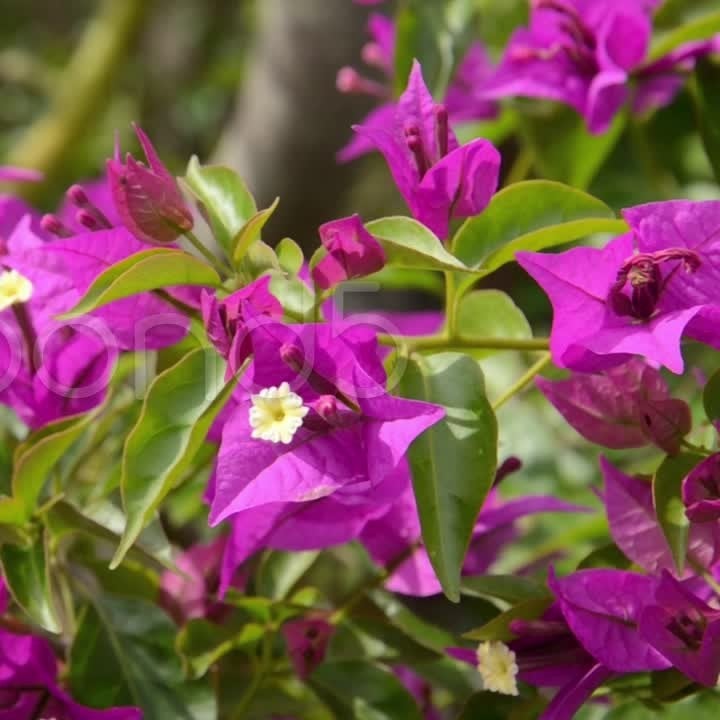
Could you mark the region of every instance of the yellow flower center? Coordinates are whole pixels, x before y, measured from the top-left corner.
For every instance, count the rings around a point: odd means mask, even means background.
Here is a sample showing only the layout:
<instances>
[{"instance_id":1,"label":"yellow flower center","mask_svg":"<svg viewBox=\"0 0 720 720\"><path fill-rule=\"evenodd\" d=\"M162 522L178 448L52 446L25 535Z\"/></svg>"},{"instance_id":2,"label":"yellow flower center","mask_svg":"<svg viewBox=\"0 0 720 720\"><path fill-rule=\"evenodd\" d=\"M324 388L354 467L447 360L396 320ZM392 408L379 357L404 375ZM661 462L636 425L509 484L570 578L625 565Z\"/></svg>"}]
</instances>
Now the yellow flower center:
<instances>
[{"instance_id":1,"label":"yellow flower center","mask_svg":"<svg viewBox=\"0 0 720 720\"><path fill-rule=\"evenodd\" d=\"M249 419L250 425L253 429L251 434L252 438L265 440L275 443L290 444L297 430L302 426L303 420L309 411L308 407L303 405L302 397L291 391L287 382L283 382L279 387L271 387L261 390L259 394L252 396L252 406L249 411Z\"/></svg>"},{"instance_id":2,"label":"yellow flower center","mask_svg":"<svg viewBox=\"0 0 720 720\"><path fill-rule=\"evenodd\" d=\"M19 273L15 270L11 270L0 273L0 311L4 310L15 304L27 302L31 298L33 291L33 286L30 280Z\"/></svg>"},{"instance_id":3,"label":"yellow flower center","mask_svg":"<svg viewBox=\"0 0 720 720\"><path fill-rule=\"evenodd\" d=\"M478 670L482 678L484 689L488 691L515 696L519 694L516 679L518 671L515 654L508 646L501 642L482 642L477 649Z\"/></svg>"}]
</instances>

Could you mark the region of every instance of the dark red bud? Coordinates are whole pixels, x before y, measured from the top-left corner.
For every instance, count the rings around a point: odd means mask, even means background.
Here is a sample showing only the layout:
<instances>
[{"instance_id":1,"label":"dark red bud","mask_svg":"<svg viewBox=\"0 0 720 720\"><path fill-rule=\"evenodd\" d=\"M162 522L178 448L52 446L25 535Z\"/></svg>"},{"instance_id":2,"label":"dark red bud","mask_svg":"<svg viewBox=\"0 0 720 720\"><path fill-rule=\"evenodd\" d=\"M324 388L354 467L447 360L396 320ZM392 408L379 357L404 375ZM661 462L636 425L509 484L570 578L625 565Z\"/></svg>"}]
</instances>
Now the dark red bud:
<instances>
[{"instance_id":1,"label":"dark red bud","mask_svg":"<svg viewBox=\"0 0 720 720\"><path fill-rule=\"evenodd\" d=\"M522 461L518 458L514 456L510 456L497 468L494 481L494 486L498 485L501 481L509 475L519 471L522 467Z\"/></svg>"},{"instance_id":2,"label":"dark red bud","mask_svg":"<svg viewBox=\"0 0 720 720\"><path fill-rule=\"evenodd\" d=\"M66 191L66 196L70 202L80 208L84 208L91 204L84 189L80 185L74 184Z\"/></svg>"},{"instance_id":3,"label":"dark red bud","mask_svg":"<svg viewBox=\"0 0 720 720\"><path fill-rule=\"evenodd\" d=\"M437 105L435 108L436 128L438 147L440 159L448 154L449 144L449 124L448 111L444 105Z\"/></svg>"},{"instance_id":4,"label":"dark red bud","mask_svg":"<svg viewBox=\"0 0 720 720\"><path fill-rule=\"evenodd\" d=\"M342 424L342 418L339 409L339 404L336 397L329 395L323 395L317 400L315 407L316 411L321 418L331 426L338 426Z\"/></svg>"},{"instance_id":5,"label":"dark red bud","mask_svg":"<svg viewBox=\"0 0 720 720\"><path fill-rule=\"evenodd\" d=\"M57 216L50 214L45 214L40 221L40 225L43 230L48 233L60 237L71 237L73 234L62 222Z\"/></svg>"},{"instance_id":6,"label":"dark red bud","mask_svg":"<svg viewBox=\"0 0 720 720\"><path fill-rule=\"evenodd\" d=\"M300 372L305 367L305 356L301 349L294 344L286 343L281 346L280 351L280 356L283 362L296 372Z\"/></svg>"},{"instance_id":7,"label":"dark red bud","mask_svg":"<svg viewBox=\"0 0 720 720\"><path fill-rule=\"evenodd\" d=\"M94 231L100 230L102 226L94 215L85 210L79 210L76 215L76 219L78 223L89 230Z\"/></svg>"}]
</instances>

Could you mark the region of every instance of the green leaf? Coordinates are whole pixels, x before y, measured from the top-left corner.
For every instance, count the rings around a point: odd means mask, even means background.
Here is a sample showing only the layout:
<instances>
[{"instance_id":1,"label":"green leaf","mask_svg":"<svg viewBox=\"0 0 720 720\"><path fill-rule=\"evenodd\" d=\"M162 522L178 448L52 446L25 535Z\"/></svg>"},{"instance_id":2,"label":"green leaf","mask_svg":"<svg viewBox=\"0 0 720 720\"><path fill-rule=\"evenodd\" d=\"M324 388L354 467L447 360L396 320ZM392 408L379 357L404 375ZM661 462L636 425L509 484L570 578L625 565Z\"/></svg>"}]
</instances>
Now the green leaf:
<instances>
[{"instance_id":1,"label":"green leaf","mask_svg":"<svg viewBox=\"0 0 720 720\"><path fill-rule=\"evenodd\" d=\"M415 614L393 594L383 590L377 589L369 591L368 596L375 606L379 608L393 625L415 639L423 646L441 653L454 642L452 634L441 628L426 621Z\"/></svg>"},{"instance_id":2,"label":"green leaf","mask_svg":"<svg viewBox=\"0 0 720 720\"><path fill-rule=\"evenodd\" d=\"M388 670L382 667L359 661L321 664L312 674L310 682L314 689L336 709L337 716L348 720L422 720L421 713L415 701L399 680Z\"/></svg>"},{"instance_id":3,"label":"green leaf","mask_svg":"<svg viewBox=\"0 0 720 720\"><path fill-rule=\"evenodd\" d=\"M716 181L720 183L720 126L716 120L720 115L720 65L707 58L702 58L697 61L695 69L695 81L692 94L694 100L698 127L708 159L713 170Z\"/></svg>"},{"instance_id":4,"label":"green leaf","mask_svg":"<svg viewBox=\"0 0 720 720\"><path fill-rule=\"evenodd\" d=\"M328 651L328 662L355 659L366 660L370 659L397 664L414 665L435 660L445 656L445 648L454 643L453 635L420 619L388 593L377 591L366 594L352 609L352 616L346 618L333 638Z\"/></svg>"},{"instance_id":5,"label":"green leaf","mask_svg":"<svg viewBox=\"0 0 720 720\"><path fill-rule=\"evenodd\" d=\"M78 702L96 707L125 705L142 707L145 720L216 720L215 696L206 682L188 682L184 676L180 660L173 647L177 631L169 617L157 606L140 600L106 596L93 598L82 614L70 654L69 681L73 697Z\"/></svg>"},{"instance_id":6,"label":"green leaf","mask_svg":"<svg viewBox=\"0 0 720 720\"><path fill-rule=\"evenodd\" d=\"M362 286L371 283L378 283L382 288L392 290L400 290L404 292L408 290L421 290L442 297L444 293L444 283L441 275L437 272L421 270L404 269L386 266L381 270L366 277L359 281Z\"/></svg>"},{"instance_id":7,"label":"green leaf","mask_svg":"<svg viewBox=\"0 0 720 720\"><path fill-rule=\"evenodd\" d=\"M710 422L714 422L720 419L720 370L718 370L710 377L703 390L703 404L707 417Z\"/></svg>"},{"instance_id":8,"label":"green leaf","mask_svg":"<svg viewBox=\"0 0 720 720\"><path fill-rule=\"evenodd\" d=\"M534 598L547 596L547 589L543 586L524 577L512 575L483 575L463 577L462 582L462 589L463 593L499 599L510 603L514 603Z\"/></svg>"},{"instance_id":9,"label":"green leaf","mask_svg":"<svg viewBox=\"0 0 720 720\"><path fill-rule=\"evenodd\" d=\"M293 319L300 320L310 320L315 303L315 297L313 293L303 281L296 277L286 277L281 274L273 273L271 279L269 288L271 293L278 299L287 315Z\"/></svg>"},{"instance_id":10,"label":"green leaf","mask_svg":"<svg viewBox=\"0 0 720 720\"><path fill-rule=\"evenodd\" d=\"M256 213L247 221L234 237L232 241L231 256L236 266L240 264L252 245L259 240L262 230L274 212L280 202L277 197L271 206Z\"/></svg>"},{"instance_id":11,"label":"green leaf","mask_svg":"<svg viewBox=\"0 0 720 720\"><path fill-rule=\"evenodd\" d=\"M292 238L286 237L281 240L276 247L276 252L280 266L284 271L292 275L297 275L301 269L304 261L304 256L301 248Z\"/></svg>"},{"instance_id":12,"label":"green leaf","mask_svg":"<svg viewBox=\"0 0 720 720\"><path fill-rule=\"evenodd\" d=\"M477 290L463 297L458 307L457 316L458 329L463 336L470 339L474 337L490 338L494 337L512 339L527 339L532 337L532 330L525 316L510 297L504 292L497 290ZM487 356L495 351L473 351L473 357Z\"/></svg>"},{"instance_id":13,"label":"green leaf","mask_svg":"<svg viewBox=\"0 0 720 720\"><path fill-rule=\"evenodd\" d=\"M225 252L231 253L233 239L241 229L257 211L255 200L243 181L233 169L218 165L201 166L197 157L193 155L188 166L184 180L194 195L202 204L207 214L214 236Z\"/></svg>"},{"instance_id":14,"label":"green leaf","mask_svg":"<svg viewBox=\"0 0 720 720\"><path fill-rule=\"evenodd\" d=\"M116 568L132 544L149 521L164 498L176 484L201 446L213 421L234 389L234 383L226 383L224 379L225 363L212 348L200 348L189 353L174 366L157 376L148 390L140 417L126 440L123 456L121 484L123 504L127 517L125 532L111 565Z\"/></svg>"},{"instance_id":15,"label":"green leaf","mask_svg":"<svg viewBox=\"0 0 720 720\"><path fill-rule=\"evenodd\" d=\"M258 240L250 245L246 253L239 264L238 270L238 274L245 284L248 284L265 273L273 271L282 271L276 254L272 247L268 245L261 240Z\"/></svg>"},{"instance_id":16,"label":"green leaf","mask_svg":"<svg viewBox=\"0 0 720 720\"><path fill-rule=\"evenodd\" d=\"M516 637L509 628L511 622L517 619L534 620L542 616L545 611L552 603L554 599L548 594L544 597L531 598L520 602L505 612L500 614L481 627L471 630L462 636L468 639L479 641L495 641L508 642Z\"/></svg>"},{"instance_id":17,"label":"green leaf","mask_svg":"<svg viewBox=\"0 0 720 720\"><path fill-rule=\"evenodd\" d=\"M590 552L586 557L582 559L578 565L578 570L584 569L601 568L613 568L625 570L629 569L632 565L632 560L631 562L613 542L599 547Z\"/></svg>"},{"instance_id":18,"label":"green leaf","mask_svg":"<svg viewBox=\"0 0 720 720\"><path fill-rule=\"evenodd\" d=\"M683 573L688 546L688 538L689 522L685 514L685 507L682 500L681 492L682 482L685 476L704 458L700 455L689 453L684 453L666 457L657 470L653 479L653 501L658 521L671 550L675 564L679 573Z\"/></svg>"},{"instance_id":19,"label":"green leaf","mask_svg":"<svg viewBox=\"0 0 720 720\"><path fill-rule=\"evenodd\" d=\"M207 286L219 286L221 281L216 271L203 261L179 249L154 248L136 253L108 268L95 279L79 302L70 310L62 314L58 319L65 320L72 319L104 306L114 301L149 291L184 285Z\"/></svg>"},{"instance_id":20,"label":"green leaf","mask_svg":"<svg viewBox=\"0 0 720 720\"><path fill-rule=\"evenodd\" d=\"M10 447L5 438L0 435L0 496L4 495L6 496L11 493L12 459L12 452Z\"/></svg>"},{"instance_id":21,"label":"green leaf","mask_svg":"<svg viewBox=\"0 0 720 720\"><path fill-rule=\"evenodd\" d=\"M0 546L0 560L2 564L3 576L13 597L33 621L51 633L59 633L62 629L55 609L46 559L47 542L43 536L28 547L21 547L7 544Z\"/></svg>"},{"instance_id":22,"label":"green leaf","mask_svg":"<svg viewBox=\"0 0 720 720\"><path fill-rule=\"evenodd\" d=\"M692 680L674 668L670 668L666 670L656 671L651 674L651 686L654 697L662 702L672 702L682 698L688 693L692 691L694 684Z\"/></svg>"},{"instance_id":23,"label":"green leaf","mask_svg":"<svg viewBox=\"0 0 720 720\"><path fill-rule=\"evenodd\" d=\"M204 676L213 664L226 654L236 649L245 648L255 645L264 635L267 631L263 626L257 623L249 623L238 629L233 622L224 622L221 626L203 619L191 619L182 629L178 635L176 646L185 663L187 673L190 677L197 678Z\"/></svg>"},{"instance_id":24,"label":"green leaf","mask_svg":"<svg viewBox=\"0 0 720 720\"><path fill-rule=\"evenodd\" d=\"M443 353L425 357L412 356L400 384L400 394L440 405L446 409L446 418L422 434L411 446L409 455L424 544L447 598L457 602L460 596L460 572L477 516L493 482L497 459L497 422L485 394L483 373L473 358L455 353Z\"/></svg>"},{"instance_id":25,"label":"green leaf","mask_svg":"<svg viewBox=\"0 0 720 720\"><path fill-rule=\"evenodd\" d=\"M372 221L366 224L367 230L378 240L385 250L388 265L403 268L416 268L430 270L450 270L467 271L467 267L444 248L442 243L430 230L420 223L408 217L397 216L384 218Z\"/></svg>"},{"instance_id":26,"label":"green leaf","mask_svg":"<svg viewBox=\"0 0 720 720\"><path fill-rule=\"evenodd\" d=\"M413 665L430 661L439 657L438 653L428 649L411 636L400 631L381 616L375 617L367 617L365 604L357 606L357 614L351 619L346 619L338 628L331 641L326 660L331 663L352 660L377 661L393 664Z\"/></svg>"},{"instance_id":27,"label":"green leaf","mask_svg":"<svg viewBox=\"0 0 720 720\"><path fill-rule=\"evenodd\" d=\"M110 528L86 515L66 500L60 500L49 508L45 514L45 520L55 542L69 534L81 534L94 539L105 541L115 546L120 542L121 536ZM137 543L130 548L128 555L144 566L157 572L161 572L167 567L154 554Z\"/></svg>"},{"instance_id":28,"label":"green leaf","mask_svg":"<svg viewBox=\"0 0 720 720\"><path fill-rule=\"evenodd\" d=\"M681 45L690 42L709 39L714 35L720 32L720 11L715 11L690 20L685 24L674 29L658 39L653 45L650 51L647 62L652 62L661 58Z\"/></svg>"},{"instance_id":29,"label":"green leaf","mask_svg":"<svg viewBox=\"0 0 720 720\"><path fill-rule=\"evenodd\" d=\"M538 251L569 242L595 233L606 232L621 233L627 230L626 223L615 218L613 211L597 198L560 183L541 180L532 180L514 184L497 193L486 210L480 215L465 222L457 232L453 246L458 257L469 266L480 270L480 275L487 275L514 259L516 252L522 250Z\"/></svg>"},{"instance_id":30,"label":"green leaf","mask_svg":"<svg viewBox=\"0 0 720 720\"><path fill-rule=\"evenodd\" d=\"M553 105L551 114L534 114L526 113L519 115L519 126L525 141L531 150L534 166L544 178L566 183L581 190L587 189L616 146L627 124L627 112L618 113L607 131L599 135L593 135L587 129L584 118L572 109L563 106Z\"/></svg>"},{"instance_id":31,"label":"green leaf","mask_svg":"<svg viewBox=\"0 0 720 720\"><path fill-rule=\"evenodd\" d=\"M28 520L35 510L46 481L58 463L100 413L104 406L99 406L87 414L63 419L49 424L32 434L16 448L12 481L13 493L13 500L17 503L16 507L19 519Z\"/></svg>"},{"instance_id":32,"label":"green leaf","mask_svg":"<svg viewBox=\"0 0 720 720\"><path fill-rule=\"evenodd\" d=\"M316 561L319 554L318 551L293 552L275 551L268 551L263 558L255 579L255 586L259 594L272 599L281 599L287 596L294 586Z\"/></svg>"}]
</instances>

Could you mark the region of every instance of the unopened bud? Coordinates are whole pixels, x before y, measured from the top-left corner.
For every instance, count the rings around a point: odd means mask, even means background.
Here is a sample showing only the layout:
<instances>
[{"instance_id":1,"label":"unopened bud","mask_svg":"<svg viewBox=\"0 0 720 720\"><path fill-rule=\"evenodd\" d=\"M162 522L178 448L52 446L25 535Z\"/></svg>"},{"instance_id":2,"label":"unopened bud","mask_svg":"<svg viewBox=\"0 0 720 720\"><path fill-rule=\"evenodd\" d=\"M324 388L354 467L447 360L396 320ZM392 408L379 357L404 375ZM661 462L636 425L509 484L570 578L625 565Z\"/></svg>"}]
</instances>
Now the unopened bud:
<instances>
[{"instance_id":1,"label":"unopened bud","mask_svg":"<svg viewBox=\"0 0 720 720\"><path fill-rule=\"evenodd\" d=\"M80 208L87 207L90 203L89 199L84 189L80 185L74 184L66 192L66 196L70 202Z\"/></svg>"},{"instance_id":2,"label":"unopened bud","mask_svg":"<svg viewBox=\"0 0 720 720\"><path fill-rule=\"evenodd\" d=\"M73 233L66 227L58 217L52 214L46 214L41 218L40 223L41 228L48 233L60 237L71 237Z\"/></svg>"},{"instance_id":3,"label":"unopened bud","mask_svg":"<svg viewBox=\"0 0 720 720\"><path fill-rule=\"evenodd\" d=\"M166 244L175 241L179 235L192 229L194 223L192 213L185 203L174 178L162 164L146 135L136 126L136 133L145 153L149 166L140 163L128 153L124 164L115 159L109 160L107 164L109 182L117 210L125 226L140 239L153 244Z\"/></svg>"},{"instance_id":4,"label":"unopened bud","mask_svg":"<svg viewBox=\"0 0 720 720\"><path fill-rule=\"evenodd\" d=\"M338 426L342 424L342 419L337 398L330 395L323 395L316 401L315 410L321 418L331 426Z\"/></svg>"},{"instance_id":5,"label":"unopened bud","mask_svg":"<svg viewBox=\"0 0 720 720\"><path fill-rule=\"evenodd\" d=\"M300 372L305 365L305 356L301 349L295 345L290 343L286 343L281 346L280 351L280 356L283 362L296 372Z\"/></svg>"},{"instance_id":6,"label":"unopened bud","mask_svg":"<svg viewBox=\"0 0 720 720\"><path fill-rule=\"evenodd\" d=\"M76 215L76 219L78 223L89 230L94 231L100 230L102 226L98 222L97 218L89 212L85 210L79 210Z\"/></svg>"}]
</instances>

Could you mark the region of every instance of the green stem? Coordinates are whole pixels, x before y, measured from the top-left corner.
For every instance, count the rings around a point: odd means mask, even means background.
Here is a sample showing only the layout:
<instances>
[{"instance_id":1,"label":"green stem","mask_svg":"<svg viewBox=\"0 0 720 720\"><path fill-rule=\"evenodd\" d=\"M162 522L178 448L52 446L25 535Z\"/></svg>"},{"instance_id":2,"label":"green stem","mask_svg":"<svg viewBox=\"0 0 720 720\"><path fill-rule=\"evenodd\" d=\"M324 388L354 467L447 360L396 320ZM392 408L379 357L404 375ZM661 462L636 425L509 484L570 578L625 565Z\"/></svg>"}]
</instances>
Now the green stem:
<instances>
[{"instance_id":1,"label":"green stem","mask_svg":"<svg viewBox=\"0 0 720 720\"><path fill-rule=\"evenodd\" d=\"M451 271L445 271L445 302L446 324L445 332L448 338L454 338L458 335L457 320L457 287L455 274Z\"/></svg>"},{"instance_id":2,"label":"green stem","mask_svg":"<svg viewBox=\"0 0 720 720\"><path fill-rule=\"evenodd\" d=\"M271 669L272 663L272 644L274 632L268 627L262 641L260 659L252 678L250 684L235 709L233 716L234 720L244 720L247 716L247 711L251 705L266 676Z\"/></svg>"},{"instance_id":3,"label":"green stem","mask_svg":"<svg viewBox=\"0 0 720 720\"><path fill-rule=\"evenodd\" d=\"M395 337L391 335L381 334L378 337L380 344L396 347L400 345L407 347L408 351L468 349L534 351L547 351L549 347L549 338L518 339L494 337L470 337L458 336L451 338L445 334L426 336L405 336Z\"/></svg>"},{"instance_id":4,"label":"green stem","mask_svg":"<svg viewBox=\"0 0 720 720\"><path fill-rule=\"evenodd\" d=\"M201 241L192 231L189 230L184 232L184 236L191 244L208 262L220 275L222 277L232 272L229 267L222 263Z\"/></svg>"},{"instance_id":5,"label":"green stem","mask_svg":"<svg viewBox=\"0 0 720 720\"><path fill-rule=\"evenodd\" d=\"M496 400L491 404L495 412L513 397L523 391L534 379L551 361L551 354L546 351L533 365L504 393Z\"/></svg>"},{"instance_id":6,"label":"green stem","mask_svg":"<svg viewBox=\"0 0 720 720\"><path fill-rule=\"evenodd\" d=\"M692 452L708 457L713 454L711 450L702 446L697 445L689 441L685 438L683 438L680 443L683 448Z\"/></svg>"},{"instance_id":7,"label":"green stem","mask_svg":"<svg viewBox=\"0 0 720 720\"><path fill-rule=\"evenodd\" d=\"M179 300L163 289L157 289L151 292L155 295L179 311L191 318L200 319L201 317L199 312L195 309Z\"/></svg>"},{"instance_id":8,"label":"green stem","mask_svg":"<svg viewBox=\"0 0 720 720\"><path fill-rule=\"evenodd\" d=\"M97 13L88 24L70 61L61 75L46 113L30 126L14 145L7 159L9 164L33 168L43 172L48 179L62 171L65 159L95 120L101 115L106 98L113 85L113 79L123 64L123 60L141 27L144 16L153 4L150 0L103 0ZM25 184L12 189L27 196L38 190L33 184Z\"/></svg>"},{"instance_id":9,"label":"green stem","mask_svg":"<svg viewBox=\"0 0 720 720\"><path fill-rule=\"evenodd\" d=\"M720 596L720 585L709 571L702 564L693 557L691 553L687 553L687 562L698 575L702 576L706 583L719 598Z\"/></svg>"},{"instance_id":10,"label":"green stem","mask_svg":"<svg viewBox=\"0 0 720 720\"><path fill-rule=\"evenodd\" d=\"M528 144L524 144L520 151L519 151L507 176L505 183L506 186L522 181L527 177L532 169L534 161L534 154L531 148Z\"/></svg>"}]
</instances>

